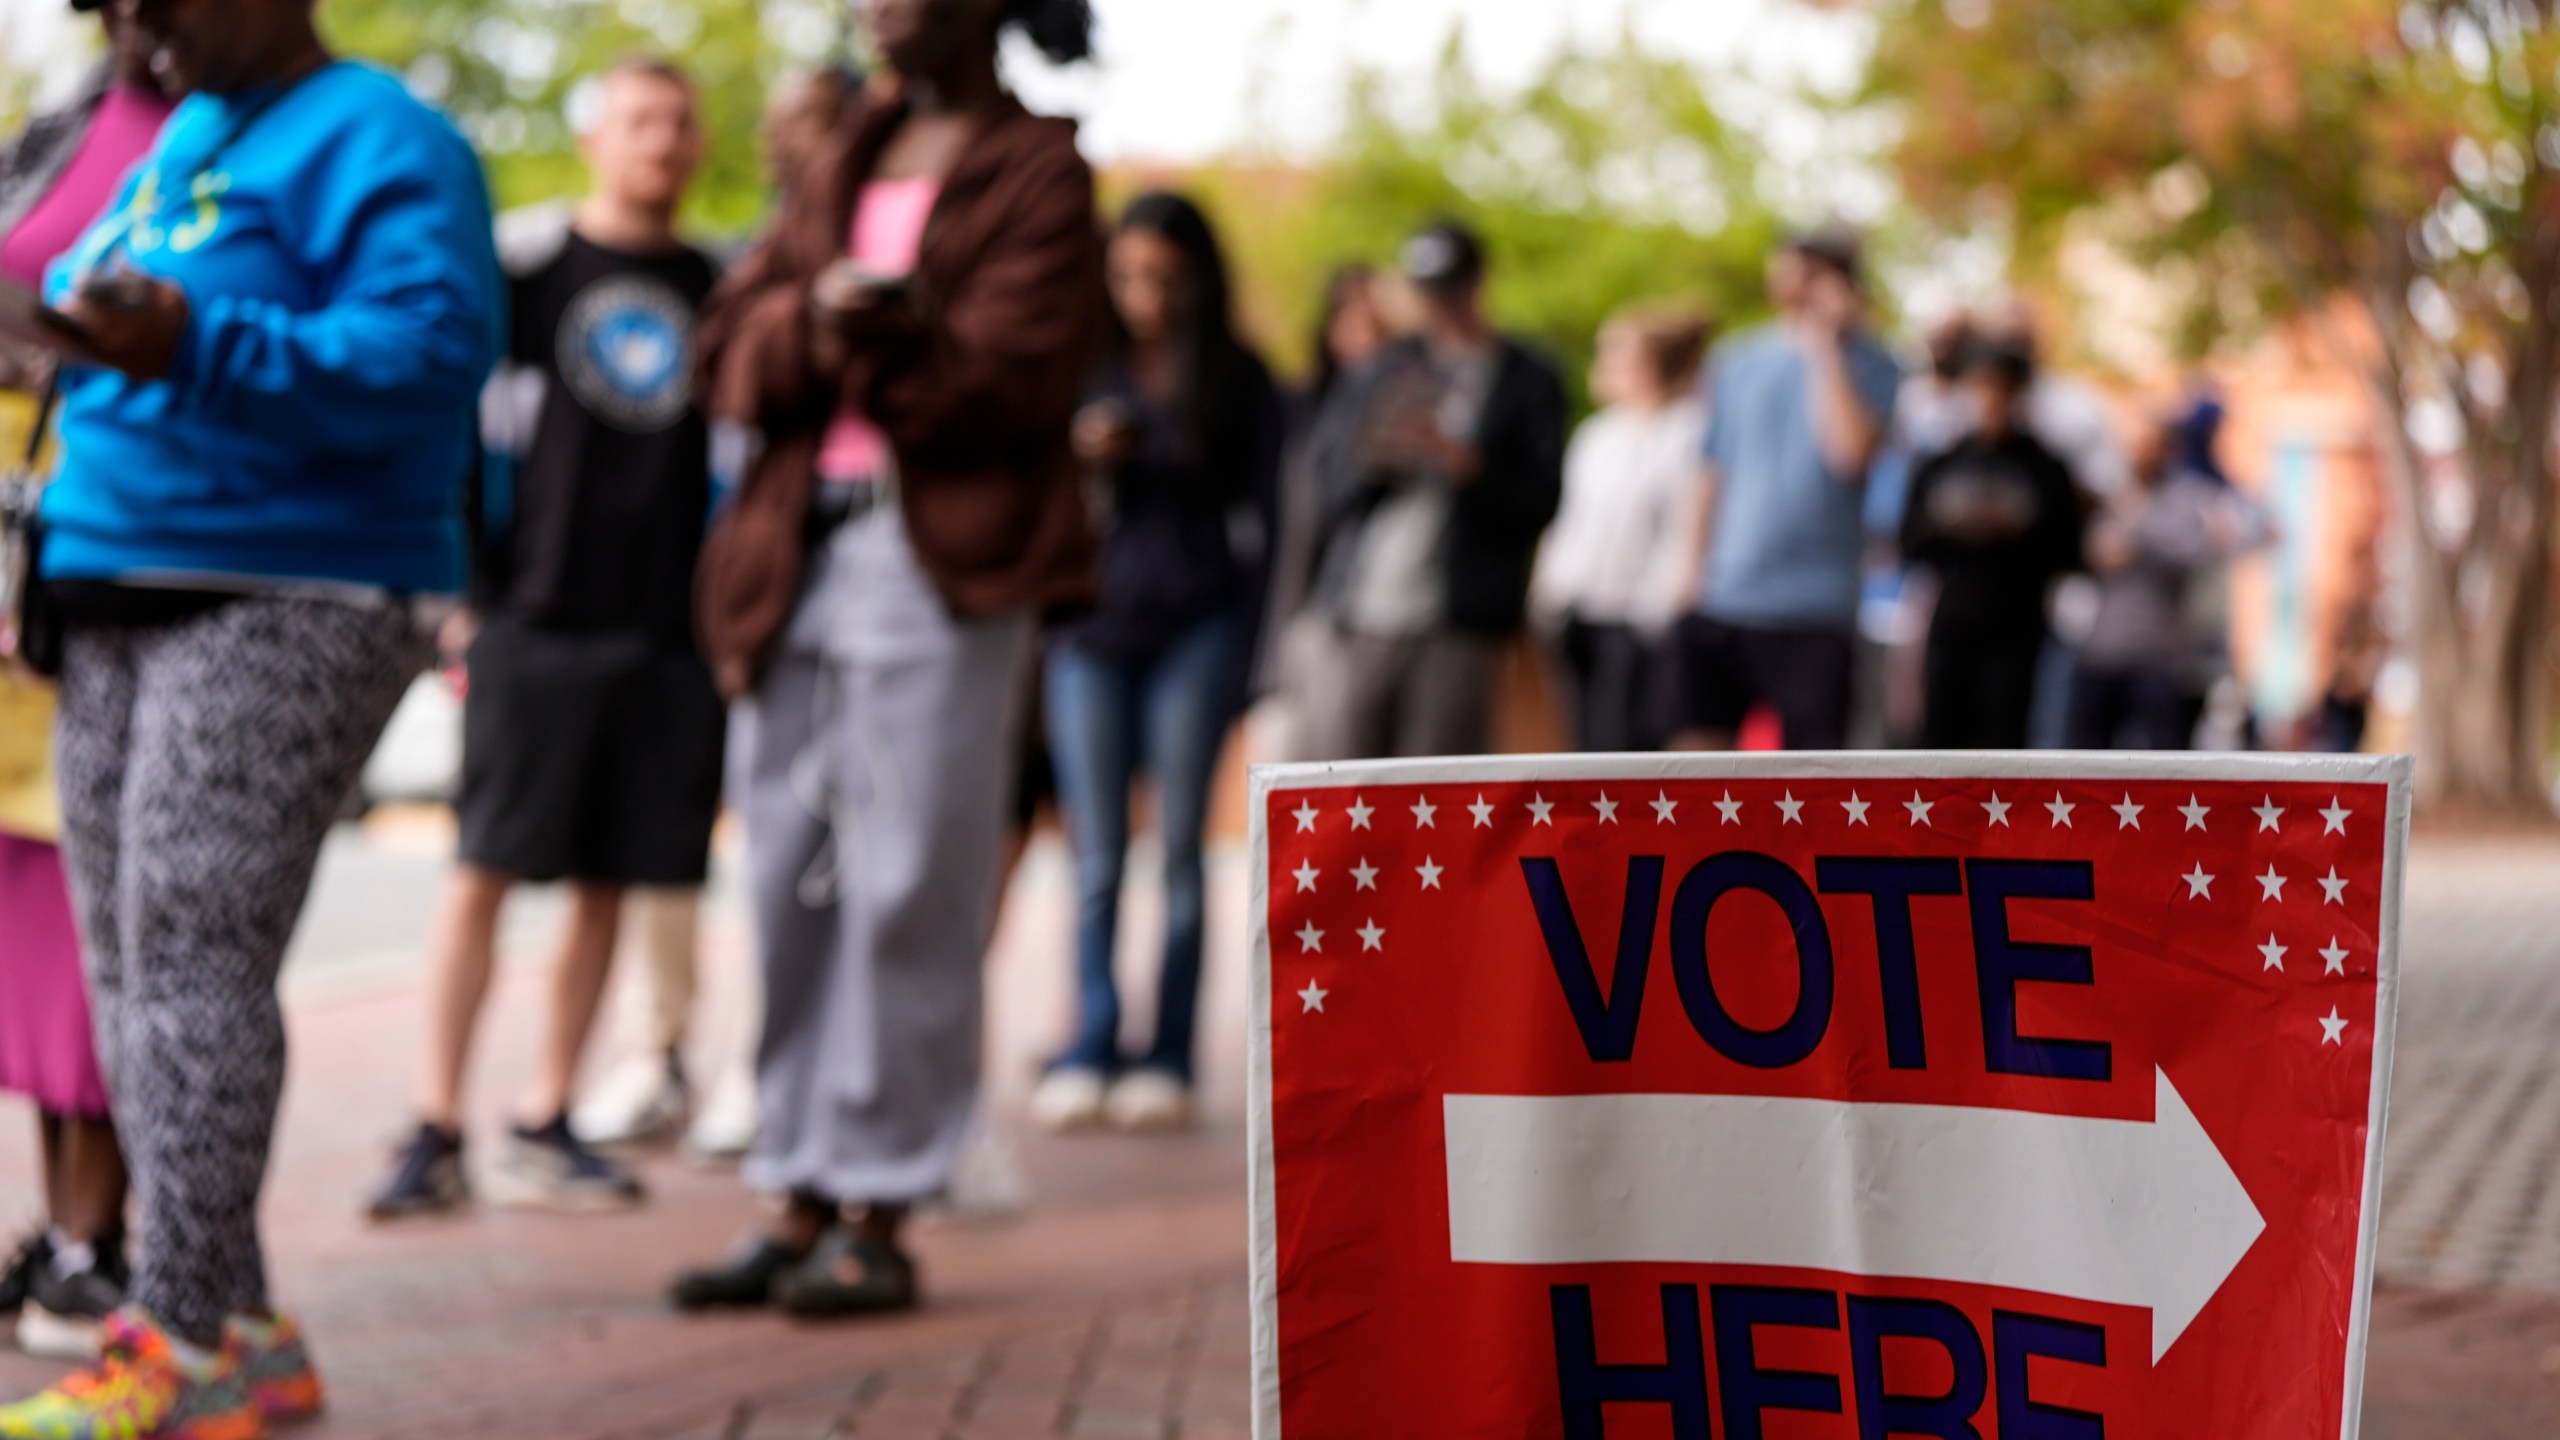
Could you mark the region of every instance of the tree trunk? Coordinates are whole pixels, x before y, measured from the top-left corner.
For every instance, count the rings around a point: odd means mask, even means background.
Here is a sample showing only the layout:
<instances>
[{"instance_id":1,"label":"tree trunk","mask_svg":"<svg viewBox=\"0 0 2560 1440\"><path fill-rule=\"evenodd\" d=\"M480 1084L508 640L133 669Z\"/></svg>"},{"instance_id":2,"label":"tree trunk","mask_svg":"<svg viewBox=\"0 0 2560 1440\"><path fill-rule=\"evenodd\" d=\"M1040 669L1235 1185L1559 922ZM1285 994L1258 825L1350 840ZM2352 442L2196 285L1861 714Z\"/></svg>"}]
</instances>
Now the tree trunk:
<instances>
[{"instance_id":1,"label":"tree trunk","mask_svg":"<svg viewBox=\"0 0 2560 1440\"><path fill-rule=\"evenodd\" d=\"M2403 318L2385 301L2368 307L2382 352L2364 367L2374 404L2379 446L2397 500L2411 602L2411 636L2419 683L2415 719L2416 797L2422 808L2545 820L2553 814L2545 754L2548 680L2545 637L2551 611L2552 472L2549 453L2537 442L2515 444L2512 484L2498 487L2474 477L2481 499L2472 524L2492 528L2482 544L2447 553L2428 522L2423 464L2409 437ZM2550 412L2545 404L2522 404L2523 434L2547 435ZM2551 382L2539 374L2520 376L2520 395ZM2454 557L2466 549L2472 557L2469 566Z\"/></svg>"}]
</instances>

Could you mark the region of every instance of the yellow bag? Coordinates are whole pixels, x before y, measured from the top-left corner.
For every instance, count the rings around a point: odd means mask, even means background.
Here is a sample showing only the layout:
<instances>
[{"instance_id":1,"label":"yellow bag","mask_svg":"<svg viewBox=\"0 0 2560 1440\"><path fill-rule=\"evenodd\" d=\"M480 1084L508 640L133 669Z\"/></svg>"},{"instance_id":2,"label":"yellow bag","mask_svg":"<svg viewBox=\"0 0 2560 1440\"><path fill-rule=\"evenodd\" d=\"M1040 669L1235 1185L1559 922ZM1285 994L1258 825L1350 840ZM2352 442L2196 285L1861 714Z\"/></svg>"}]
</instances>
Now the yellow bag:
<instances>
[{"instance_id":1,"label":"yellow bag","mask_svg":"<svg viewBox=\"0 0 2560 1440\"><path fill-rule=\"evenodd\" d=\"M60 824L57 784L52 762L52 731L57 698L51 685L13 673L0 673L0 833L50 842L58 840Z\"/></svg>"}]
</instances>

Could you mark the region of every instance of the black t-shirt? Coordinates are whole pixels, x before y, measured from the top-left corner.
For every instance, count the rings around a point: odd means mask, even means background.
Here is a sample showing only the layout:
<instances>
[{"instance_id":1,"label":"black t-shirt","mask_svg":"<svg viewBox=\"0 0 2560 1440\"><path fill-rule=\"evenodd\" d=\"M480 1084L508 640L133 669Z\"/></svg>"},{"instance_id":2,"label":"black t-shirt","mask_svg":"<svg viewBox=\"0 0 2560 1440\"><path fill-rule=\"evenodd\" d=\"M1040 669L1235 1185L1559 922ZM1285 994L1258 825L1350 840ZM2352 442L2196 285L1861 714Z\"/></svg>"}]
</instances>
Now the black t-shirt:
<instances>
[{"instance_id":1,"label":"black t-shirt","mask_svg":"<svg viewBox=\"0 0 2560 1440\"><path fill-rule=\"evenodd\" d=\"M1942 584L1935 622L1941 628L2040 636L2045 628L2047 592L2054 580L2082 567L2083 510L2068 467L2040 442L2020 431L1994 438L1973 436L1925 462L1915 474L1903 531L1906 554L1936 570Z\"/></svg>"},{"instance_id":2,"label":"black t-shirt","mask_svg":"<svg viewBox=\"0 0 2560 1440\"><path fill-rule=\"evenodd\" d=\"M539 416L515 474L511 521L487 562L498 607L552 628L647 630L672 642L690 643L693 580L710 501L707 424L691 390L696 316L719 276L714 261L689 247L662 254L625 254L572 234L556 258L511 282L511 363L542 377Z\"/></svg>"}]
</instances>

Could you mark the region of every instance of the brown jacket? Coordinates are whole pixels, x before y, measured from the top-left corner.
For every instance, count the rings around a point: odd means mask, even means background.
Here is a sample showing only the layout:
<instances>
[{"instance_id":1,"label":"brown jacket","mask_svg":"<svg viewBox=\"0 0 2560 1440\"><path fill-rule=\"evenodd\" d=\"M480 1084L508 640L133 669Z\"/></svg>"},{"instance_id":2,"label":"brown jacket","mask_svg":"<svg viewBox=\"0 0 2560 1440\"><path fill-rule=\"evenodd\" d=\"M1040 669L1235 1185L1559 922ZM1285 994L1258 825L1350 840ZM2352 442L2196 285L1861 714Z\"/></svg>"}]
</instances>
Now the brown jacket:
<instances>
[{"instance_id":1,"label":"brown jacket","mask_svg":"<svg viewBox=\"0 0 2560 1440\"><path fill-rule=\"evenodd\" d=\"M812 373L808 308L815 278L845 252L857 197L907 110L893 94L873 100L814 164L763 244L708 301L701 324L702 386L714 415L758 427L766 440L737 497L704 545L697 596L702 644L727 692L750 689L772 658L804 582L804 527L823 433L842 402L858 405L887 435L899 466L900 506L919 563L956 615L974 617L1072 604L1091 597L1094 547L1069 429L1108 316L1092 173L1076 149L1074 122L1034 116L1008 96L986 120L946 179L925 230L913 285L916 319L888 334L860 341L841 389L822 385Z\"/></svg>"}]
</instances>

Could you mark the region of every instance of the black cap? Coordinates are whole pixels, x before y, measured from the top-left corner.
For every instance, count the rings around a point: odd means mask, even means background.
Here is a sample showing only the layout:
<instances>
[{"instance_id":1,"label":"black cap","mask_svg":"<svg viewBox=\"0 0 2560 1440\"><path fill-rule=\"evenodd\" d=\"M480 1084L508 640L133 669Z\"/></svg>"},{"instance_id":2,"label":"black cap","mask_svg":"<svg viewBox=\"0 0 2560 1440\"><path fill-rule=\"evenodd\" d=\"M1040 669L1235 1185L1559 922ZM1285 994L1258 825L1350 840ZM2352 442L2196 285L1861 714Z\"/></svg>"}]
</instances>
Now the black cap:
<instances>
[{"instance_id":1,"label":"black cap","mask_svg":"<svg viewBox=\"0 0 2560 1440\"><path fill-rule=\"evenodd\" d=\"M1428 292L1450 293L1465 290L1482 280L1486 262L1483 240L1461 222L1443 220L1424 228L1408 241L1401 254L1401 267L1407 279Z\"/></svg>"}]
</instances>

